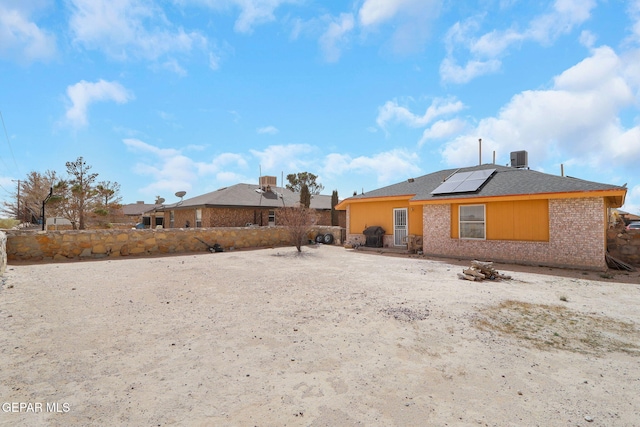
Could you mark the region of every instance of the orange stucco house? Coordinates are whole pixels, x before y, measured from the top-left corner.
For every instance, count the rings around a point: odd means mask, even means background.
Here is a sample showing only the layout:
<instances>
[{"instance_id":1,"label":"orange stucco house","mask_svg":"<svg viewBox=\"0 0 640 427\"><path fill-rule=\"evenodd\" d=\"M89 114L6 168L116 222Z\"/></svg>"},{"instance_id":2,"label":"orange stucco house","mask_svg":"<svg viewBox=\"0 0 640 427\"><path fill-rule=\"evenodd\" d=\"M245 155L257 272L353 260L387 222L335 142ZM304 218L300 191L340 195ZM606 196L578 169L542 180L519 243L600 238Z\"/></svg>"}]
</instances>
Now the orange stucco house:
<instances>
[{"instance_id":1,"label":"orange stucco house","mask_svg":"<svg viewBox=\"0 0 640 427\"><path fill-rule=\"evenodd\" d=\"M623 206L627 188L538 172L525 167L512 167L486 164L472 167L439 171L346 199L337 205L336 209L346 210L347 242L365 244L364 230L372 226L381 226L385 231L382 244L387 247L407 247L408 242L421 241L424 255L467 259L472 258L512 263L606 270L606 232L610 209Z\"/></svg>"}]
</instances>

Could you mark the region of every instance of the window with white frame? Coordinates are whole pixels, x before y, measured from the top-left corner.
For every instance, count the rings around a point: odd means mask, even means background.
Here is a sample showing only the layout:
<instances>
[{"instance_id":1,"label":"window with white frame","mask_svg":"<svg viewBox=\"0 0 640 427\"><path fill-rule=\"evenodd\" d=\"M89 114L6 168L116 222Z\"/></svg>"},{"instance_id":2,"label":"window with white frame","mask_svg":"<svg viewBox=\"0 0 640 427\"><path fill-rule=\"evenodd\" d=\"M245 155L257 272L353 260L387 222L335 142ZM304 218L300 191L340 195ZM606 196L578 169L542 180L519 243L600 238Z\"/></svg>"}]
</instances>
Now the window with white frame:
<instances>
[{"instance_id":1,"label":"window with white frame","mask_svg":"<svg viewBox=\"0 0 640 427\"><path fill-rule=\"evenodd\" d=\"M202 209L196 209L196 227L198 228L202 227Z\"/></svg>"},{"instance_id":2,"label":"window with white frame","mask_svg":"<svg viewBox=\"0 0 640 427\"><path fill-rule=\"evenodd\" d=\"M485 211L485 205L459 205L459 237L462 239L485 239L486 234Z\"/></svg>"}]
</instances>

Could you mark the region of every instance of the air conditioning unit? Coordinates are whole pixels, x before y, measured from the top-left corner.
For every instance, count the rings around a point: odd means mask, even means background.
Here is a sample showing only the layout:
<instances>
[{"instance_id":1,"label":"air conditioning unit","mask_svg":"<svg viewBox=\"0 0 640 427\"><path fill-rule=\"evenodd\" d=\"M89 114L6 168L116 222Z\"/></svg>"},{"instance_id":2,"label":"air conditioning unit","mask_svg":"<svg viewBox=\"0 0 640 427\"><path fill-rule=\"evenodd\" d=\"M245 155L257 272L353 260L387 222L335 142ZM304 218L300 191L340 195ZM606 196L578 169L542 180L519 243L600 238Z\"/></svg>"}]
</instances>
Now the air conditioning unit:
<instances>
[{"instance_id":1,"label":"air conditioning unit","mask_svg":"<svg viewBox=\"0 0 640 427\"><path fill-rule=\"evenodd\" d=\"M263 191L267 191L267 188L275 188L277 184L277 178L274 176L261 176L259 179L259 184Z\"/></svg>"},{"instance_id":2,"label":"air conditioning unit","mask_svg":"<svg viewBox=\"0 0 640 427\"><path fill-rule=\"evenodd\" d=\"M511 167L520 168L527 168L528 166L528 155L527 151L521 150L523 151L515 151L510 153L510 155Z\"/></svg>"}]
</instances>

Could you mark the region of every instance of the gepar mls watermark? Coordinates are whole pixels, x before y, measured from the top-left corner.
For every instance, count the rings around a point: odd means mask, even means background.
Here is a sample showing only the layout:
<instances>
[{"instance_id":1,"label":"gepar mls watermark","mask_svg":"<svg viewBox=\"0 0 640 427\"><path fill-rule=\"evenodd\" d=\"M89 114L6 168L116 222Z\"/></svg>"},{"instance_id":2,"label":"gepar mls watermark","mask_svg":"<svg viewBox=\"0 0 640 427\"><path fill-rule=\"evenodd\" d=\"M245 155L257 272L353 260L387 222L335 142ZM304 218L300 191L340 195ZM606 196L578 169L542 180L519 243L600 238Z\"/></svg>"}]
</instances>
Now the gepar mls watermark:
<instances>
[{"instance_id":1,"label":"gepar mls watermark","mask_svg":"<svg viewBox=\"0 0 640 427\"><path fill-rule=\"evenodd\" d=\"M71 409L69 403L65 402L3 402L0 408L3 413L68 413Z\"/></svg>"}]
</instances>

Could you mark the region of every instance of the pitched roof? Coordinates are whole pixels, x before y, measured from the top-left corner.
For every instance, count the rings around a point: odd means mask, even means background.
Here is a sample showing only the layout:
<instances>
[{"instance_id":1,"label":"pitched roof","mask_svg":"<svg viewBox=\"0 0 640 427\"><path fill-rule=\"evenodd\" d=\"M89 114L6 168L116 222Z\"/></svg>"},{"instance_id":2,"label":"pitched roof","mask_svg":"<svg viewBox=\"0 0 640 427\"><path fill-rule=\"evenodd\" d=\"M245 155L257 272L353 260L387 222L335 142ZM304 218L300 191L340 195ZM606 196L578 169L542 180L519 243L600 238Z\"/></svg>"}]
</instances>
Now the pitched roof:
<instances>
[{"instance_id":1,"label":"pitched roof","mask_svg":"<svg viewBox=\"0 0 640 427\"><path fill-rule=\"evenodd\" d=\"M148 212L152 210L159 205L154 204L136 203L128 204L122 206L123 214L127 216L137 216L141 215L146 212Z\"/></svg>"},{"instance_id":2,"label":"pitched roof","mask_svg":"<svg viewBox=\"0 0 640 427\"><path fill-rule=\"evenodd\" d=\"M164 207L156 210L191 208L200 207L268 207L277 208L285 206L293 206L297 204L300 198L299 193L280 187L272 187L264 191L260 191L260 186L256 184L247 184L241 183L226 187L170 205L164 205ZM313 195L311 201L310 208L317 209L331 209L331 196L323 195Z\"/></svg>"},{"instance_id":3,"label":"pitched roof","mask_svg":"<svg viewBox=\"0 0 640 427\"><path fill-rule=\"evenodd\" d=\"M477 166L457 169L443 170L378 189L346 199L345 202L371 198L398 196L412 196L411 201L432 201L452 199L525 195L598 191L621 190L627 191L624 187L588 181L570 177L553 175L523 168L515 168L491 164L485 164ZM476 191L472 192L458 193L430 194L444 181L453 174L457 172L470 172L487 169L495 169L495 173Z\"/></svg>"}]
</instances>

